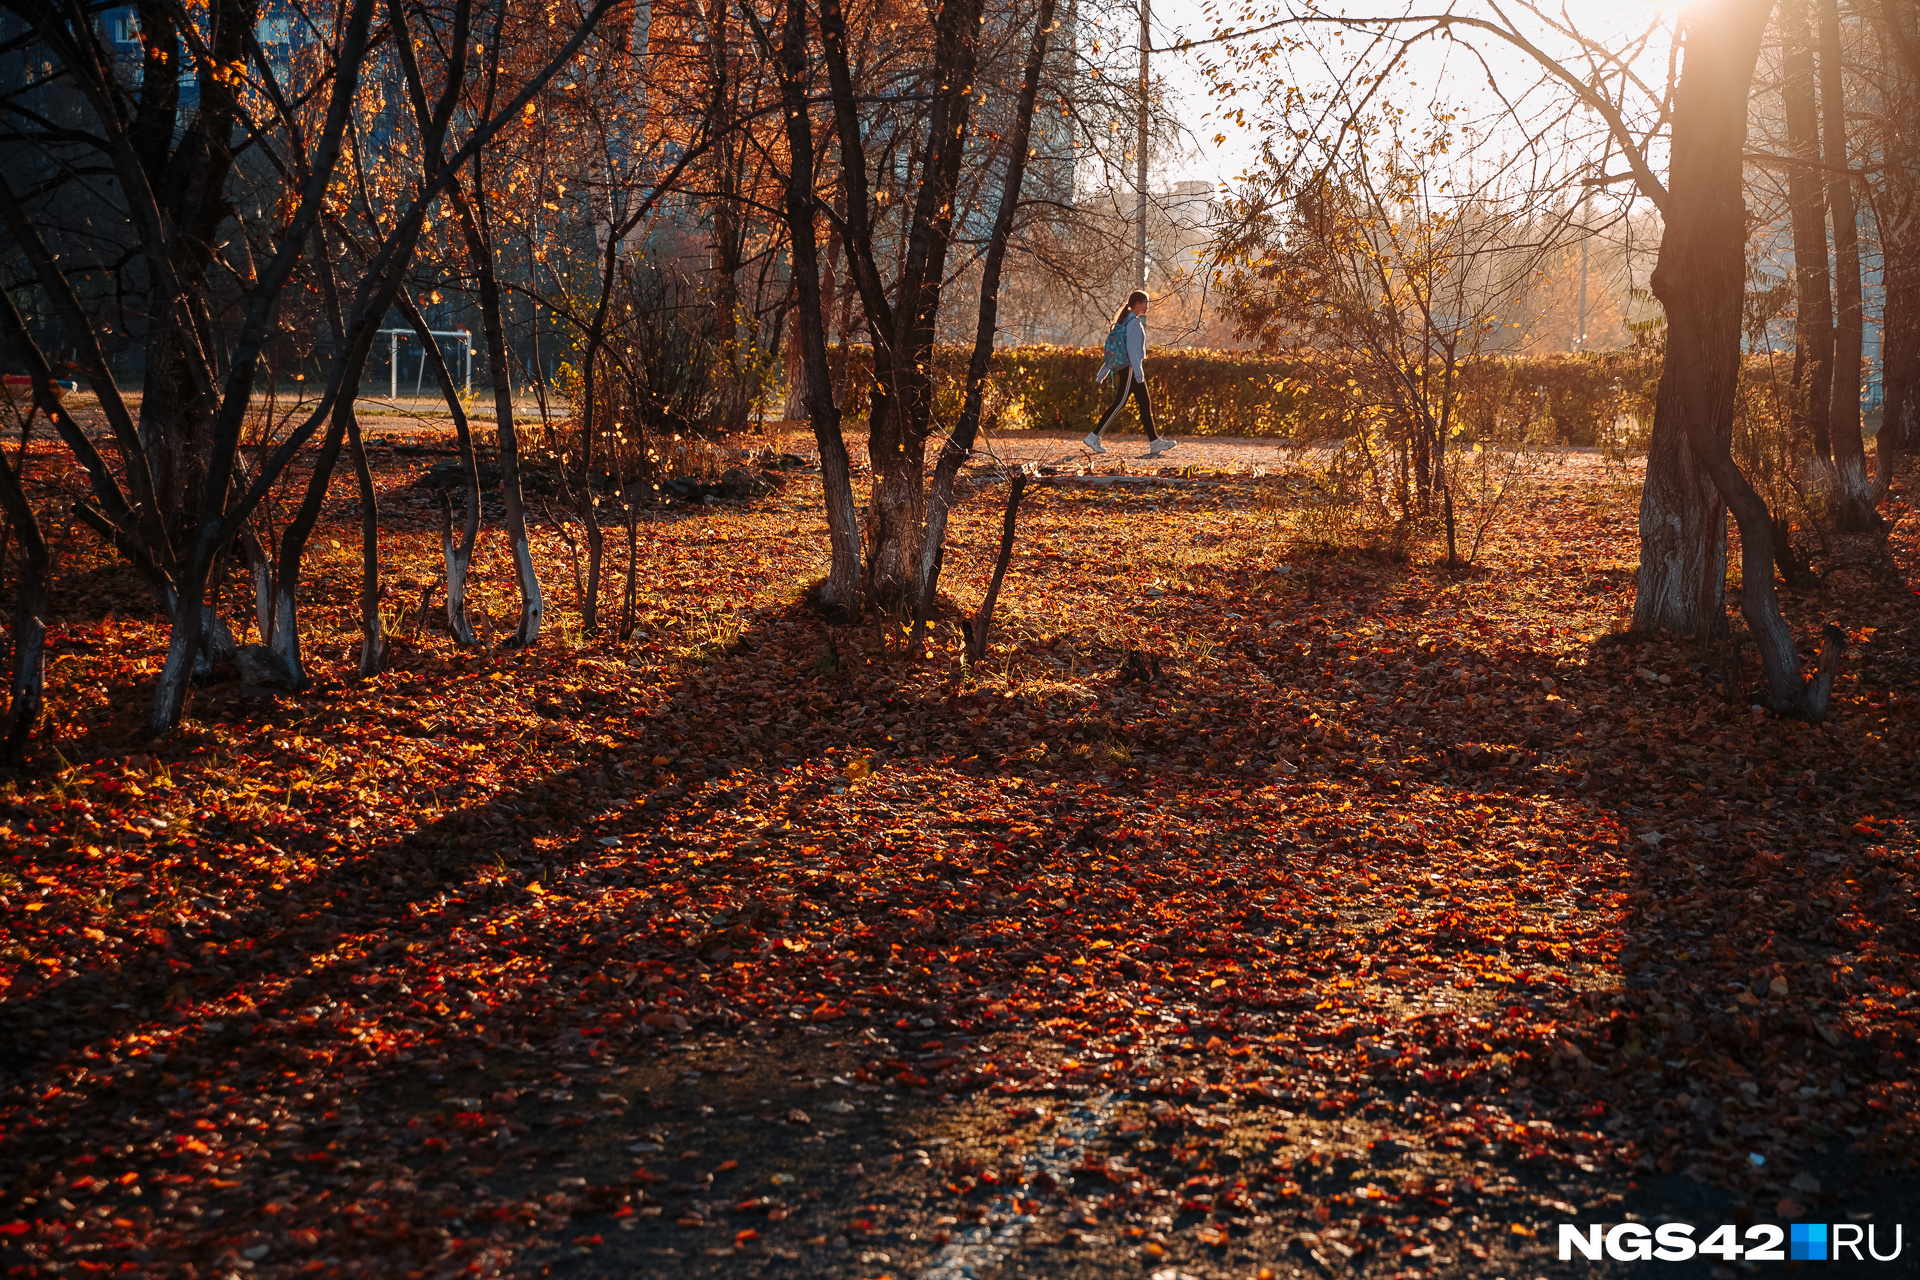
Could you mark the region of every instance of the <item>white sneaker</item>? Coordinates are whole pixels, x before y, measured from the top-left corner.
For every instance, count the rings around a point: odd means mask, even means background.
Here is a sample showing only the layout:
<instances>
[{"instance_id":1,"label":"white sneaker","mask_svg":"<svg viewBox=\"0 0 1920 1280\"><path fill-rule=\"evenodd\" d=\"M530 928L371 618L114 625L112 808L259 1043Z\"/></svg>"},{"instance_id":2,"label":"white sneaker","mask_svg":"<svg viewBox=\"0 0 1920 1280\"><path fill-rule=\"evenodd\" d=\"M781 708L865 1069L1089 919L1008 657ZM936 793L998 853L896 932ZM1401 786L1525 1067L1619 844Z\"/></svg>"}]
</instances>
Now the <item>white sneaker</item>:
<instances>
[{"instance_id":1,"label":"white sneaker","mask_svg":"<svg viewBox=\"0 0 1920 1280\"><path fill-rule=\"evenodd\" d=\"M1150 443L1149 450L1149 456L1157 456L1176 447L1178 441L1170 438L1162 437Z\"/></svg>"},{"instance_id":2,"label":"white sneaker","mask_svg":"<svg viewBox=\"0 0 1920 1280\"><path fill-rule=\"evenodd\" d=\"M1107 450L1097 433L1090 433L1083 438L1083 443L1086 448L1095 453L1105 454Z\"/></svg>"}]
</instances>

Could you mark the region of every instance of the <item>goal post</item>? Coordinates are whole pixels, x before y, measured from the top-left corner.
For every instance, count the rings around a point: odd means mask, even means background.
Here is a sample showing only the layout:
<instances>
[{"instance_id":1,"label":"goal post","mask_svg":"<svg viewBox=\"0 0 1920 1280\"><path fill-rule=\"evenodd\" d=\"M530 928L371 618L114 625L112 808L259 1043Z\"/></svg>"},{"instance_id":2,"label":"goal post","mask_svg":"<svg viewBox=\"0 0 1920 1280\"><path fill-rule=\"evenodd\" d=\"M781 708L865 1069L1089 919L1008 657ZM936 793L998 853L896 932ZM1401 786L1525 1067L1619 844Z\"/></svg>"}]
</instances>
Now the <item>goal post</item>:
<instances>
[{"instance_id":1,"label":"goal post","mask_svg":"<svg viewBox=\"0 0 1920 1280\"><path fill-rule=\"evenodd\" d=\"M384 329L377 332L390 337L390 400L398 401L398 344L403 339L417 338L417 331L410 329ZM456 331L428 331L436 338L456 338L462 341L464 349L464 377L463 394L470 397L472 393L471 380L473 357L473 343L470 331L464 329Z\"/></svg>"}]
</instances>

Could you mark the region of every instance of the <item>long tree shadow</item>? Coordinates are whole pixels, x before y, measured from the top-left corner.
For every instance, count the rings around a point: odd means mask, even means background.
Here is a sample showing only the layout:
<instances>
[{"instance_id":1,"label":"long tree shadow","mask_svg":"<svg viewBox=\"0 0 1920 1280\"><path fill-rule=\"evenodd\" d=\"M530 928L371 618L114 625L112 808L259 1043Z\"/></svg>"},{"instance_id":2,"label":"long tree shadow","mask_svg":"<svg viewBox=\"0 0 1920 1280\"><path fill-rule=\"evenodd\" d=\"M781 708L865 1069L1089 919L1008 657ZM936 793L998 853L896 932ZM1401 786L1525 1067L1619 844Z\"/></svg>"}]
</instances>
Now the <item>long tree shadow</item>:
<instances>
[{"instance_id":1,"label":"long tree shadow","mask_svg":"<svg viewBox=\"0 0 1920 1280\"><path fill-rule=\"evenodd\" d=\"M1912 926L1902 830L1849 814L1851 777L1796 777L1795 762L1694 759L1676 729L1699 718L1706 687L1677 647L1597 648L1580 671L1523 648L1424 636L1423 601L1375 588L1323 604L1280 642L1248 628L1221 641L1284 678L1270 688L1183 676L1141 687L1100 675L1098 697L990 686L913 665L797 609L767 611L651 695L620 736L521 788L448 809L401 836L341 850L303 875L231 861L246 907L191 910L128 937L117 963L7 1006L14 1027L0 1070L36 1120L6 1137L23 1195L165 1225L166 1245L122 1227L123 1260L154 1270L315 1256L461 1269L543 1233L604 1235L633 1250L679 1248L679 1273L724 1272L736 1262L685 1252L737 1192L765 1240L738 1256L805 1255L814 1274L855 1274L864 1244L924 1259L934 1247L925 1182L883 1186L849 1167L905 1149L988 1096L1091 1097L1060 1059L992 1065L980 1046L1016 1042L1052 1021L1134 1027L1147 997L1184 1018L1168 1048L1233 1084L1237 1037L1293 1031L1244 1107L1341 1124L1349 1117L1451 1136L1449 1106L1523 1119L1599 1108L1651 1205L1738 1216L1849 1211L1851 1159L1899 1160L1890 1118L1910 1087ZM1619 1212L1617 1168L1491 1135L1483 1154L1510 1161L1544 1193L1579 1182ZM228 850L272 847L281 829L231 820L193 838ZM1657 688L1660 674L1703 691L1615 712L1605 691ZM755 1160L822 1193L818 1201L748 1192ZM234 1207L226 1223L175 1210L212 1187ZM1847 818L1790 830L1777 815L1797 806ZM1185 1104L1168 1068L1132 1087ZM699 1147L737 1152L730 1170L676 1156ZM1341 648L1351 622L1377 626L1365 651ZM450 672L426 696L458 699L464 674ZM79 1127L100 1174L74 1172ZM1079 641L1109 673L1124 654ZM1682 801L1715 796L1717 823ZM1638 715L1628 739L1597 730Z\"/></svg>"}]
</instances>

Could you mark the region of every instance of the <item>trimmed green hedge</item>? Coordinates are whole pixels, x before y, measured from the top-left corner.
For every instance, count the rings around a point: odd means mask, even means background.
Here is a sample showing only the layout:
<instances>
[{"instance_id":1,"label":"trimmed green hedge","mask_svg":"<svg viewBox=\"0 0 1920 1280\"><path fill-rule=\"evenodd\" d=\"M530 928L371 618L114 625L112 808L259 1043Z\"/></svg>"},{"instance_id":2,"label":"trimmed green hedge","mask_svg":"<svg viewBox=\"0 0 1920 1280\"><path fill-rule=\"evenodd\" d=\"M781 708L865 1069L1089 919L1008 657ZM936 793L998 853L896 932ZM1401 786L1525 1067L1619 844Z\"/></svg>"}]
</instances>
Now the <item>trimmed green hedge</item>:
<instances>
[{"instance_id":1,"label":"trimmed green hedge","mask_svg":"<svg viewBox=\"0 0 1920 1280\"><path fill-rule=\"evenodd\" d=\"M1157 424L1164 433L1180 436L1254 436L1310 441L1344 435L1360 422L1392 415L1394 400L1367 365L1338 352L1268 354L1192 349L1151 350L1146 361ZM1537 440L1590 446L1620 420L1650 422L1658 365L1631 351L1532 357L1483 357L1465 366L1457 407L1461 433L1471 439L1522 432ZM1036 429L1090 430L1113 393L1113 382L1093 383L1103 355L1100 348L1035 345L1005 348L994 355L986 408L1001 430ZM936 425L951 423L959 413L970 347L950 343L936 348ZM847 414L864 418L867 397L855 391L872 375L868 348L849 348Z\"/></svg>"}]
</instances>

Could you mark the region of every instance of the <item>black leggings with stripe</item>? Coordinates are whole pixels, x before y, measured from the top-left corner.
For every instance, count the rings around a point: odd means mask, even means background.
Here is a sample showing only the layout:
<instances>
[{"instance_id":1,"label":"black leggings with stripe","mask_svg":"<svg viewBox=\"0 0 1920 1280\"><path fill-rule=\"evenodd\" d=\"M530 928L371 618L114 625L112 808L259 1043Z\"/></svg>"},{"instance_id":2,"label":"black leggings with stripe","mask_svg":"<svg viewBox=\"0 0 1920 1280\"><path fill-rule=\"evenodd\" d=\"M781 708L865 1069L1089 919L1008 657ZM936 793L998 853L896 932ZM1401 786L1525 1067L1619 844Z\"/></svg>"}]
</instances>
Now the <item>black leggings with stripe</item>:
<instances>
[{"instance_id":1,"label":"black leggings with stripe","mask_svg":"<svg viewBox=\"0 0 1920 1280\"><path fill-rule=\"evenodd\" d=\"M1132 371L1130 367L1119 370L1116 376L1117 390L1113 400L1103 415L1095 434L1103 437L1121 411L1130 395L1134 398L1140 418L1149 443L1158 439L1153 420L1151 404L1146 384L1133 378Z\"/></svg>"}]
</instances>

